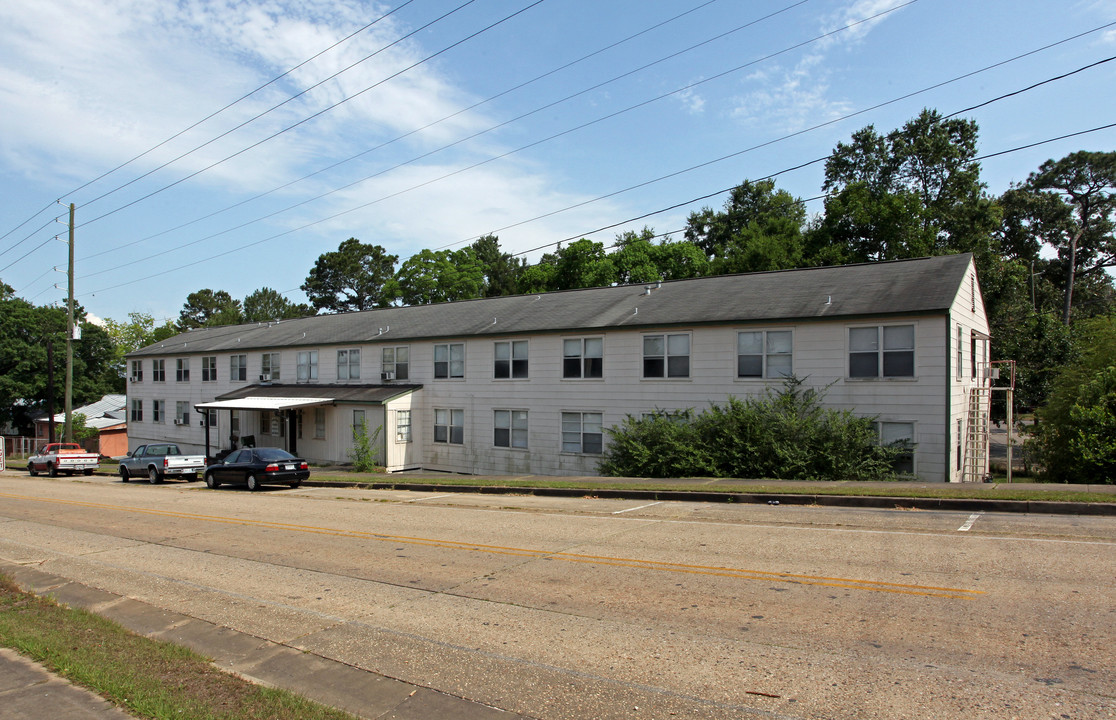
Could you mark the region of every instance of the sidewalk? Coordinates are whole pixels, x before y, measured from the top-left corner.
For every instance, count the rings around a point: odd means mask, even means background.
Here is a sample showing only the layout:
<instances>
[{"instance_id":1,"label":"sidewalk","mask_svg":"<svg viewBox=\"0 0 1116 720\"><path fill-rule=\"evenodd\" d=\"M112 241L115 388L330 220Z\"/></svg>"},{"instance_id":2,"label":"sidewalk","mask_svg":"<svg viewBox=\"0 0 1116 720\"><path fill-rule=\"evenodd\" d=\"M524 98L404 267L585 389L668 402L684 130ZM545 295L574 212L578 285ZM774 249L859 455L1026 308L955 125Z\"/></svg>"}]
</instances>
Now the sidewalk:
<instances>
[{"instance_id":1,"label":"sidewalk","mask_svg":"<svg viewBox=\"0 0 1116 720\"><path fill-rule=\"evenodd\" d=\"M59 603L88 610L116 622L137 634L182 645L210 658L215 666L262 685L283 688L325 705L336 707L368 720L423 720L440 717L449 720L519 720L522 716L404 682L133 600L33 569L0 561L0 571L10 576L24 591L53 596ZM0 648L0 720L47 718L125 720L131 717L95 694L71 684L11 650Z\"/></svg>"}]
</instances>

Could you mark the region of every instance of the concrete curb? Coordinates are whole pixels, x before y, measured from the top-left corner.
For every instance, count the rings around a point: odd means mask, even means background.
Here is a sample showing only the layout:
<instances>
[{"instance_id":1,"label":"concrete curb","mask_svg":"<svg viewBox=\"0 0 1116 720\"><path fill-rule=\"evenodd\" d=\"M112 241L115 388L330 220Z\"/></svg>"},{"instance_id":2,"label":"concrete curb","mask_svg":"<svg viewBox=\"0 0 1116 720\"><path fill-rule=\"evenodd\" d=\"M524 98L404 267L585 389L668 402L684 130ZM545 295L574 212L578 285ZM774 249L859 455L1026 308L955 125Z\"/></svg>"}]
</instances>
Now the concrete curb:
<instances>
[{"instance_id":1,"label":"concrete curb","mask_svg":"<svg viewBox=\"0 0 1116 720\"><path fill-rule=\"evenodd\" d=\"M663 501L804 505L892 509L896 508L969 512L991 512L1104 516L1116 516L1116 502L1085 503L1038 500L1011 500L991 498L928 498L893 496L722 492L706 490L670 491L581 487L577 488L541 488L506 486L454 485L425 482L395 482L319 481L303 481L303 486L477 494L523 494L547 497L591 497L615 499Z\"/></svg>"},{"instance_id":2,"label":"concrete curb","mask_svg":"<svg viewBox=\"0 0 1116 720\"><path fill-rule=\"evenodd\" d=\"M325 705L336 707L368 720L406 720L437 717L458 720L519 720L522 716L368 671L286 645L270 641L94 588L32 568L0 561L0 571L10 576L21 589L42 596L50 596L60 603L101 615L140 635L185 646L211 659L215 666L261 685L283 688ZM38 703L38 717L86 717L66 714L61 706L56 713L50 701Z\"/></svg>"}]
</instances>

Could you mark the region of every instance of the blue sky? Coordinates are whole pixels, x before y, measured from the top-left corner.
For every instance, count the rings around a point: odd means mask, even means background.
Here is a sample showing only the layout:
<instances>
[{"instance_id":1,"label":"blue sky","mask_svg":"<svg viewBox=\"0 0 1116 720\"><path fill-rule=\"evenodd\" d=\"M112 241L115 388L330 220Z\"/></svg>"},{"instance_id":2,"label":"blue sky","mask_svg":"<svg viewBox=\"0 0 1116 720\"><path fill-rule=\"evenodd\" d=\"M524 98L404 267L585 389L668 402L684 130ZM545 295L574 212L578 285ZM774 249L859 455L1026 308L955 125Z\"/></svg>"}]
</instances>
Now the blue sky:
<instances>
[{"instance_id":1,"label":"blue sky","mask_svg":"<svg viewBox=\"0 0 1116 720\"><path fill-rule=\"evenodd\" d=\"M724 196L686 202L776 172L777 185L804 199L821 195L822 164L780 172L821 157L866 124L888 132L929 106L950 114L1116 55L1116 4L1097 0L1064 2L937 0L496 0L300 1L6 0L0 8L0 235L0 279L37 305L64 300L66 259L65 224L68 202L76 204L76 295L91 315L124 320L130 311L175 319L188 293L207 287L241 298L265 285L303 302L300 286L317 257L349 237L382 245L402 260L422 249L460 248L481 234L497 232L506 251L518 253L583 235L610 244L618 231L651 226L658 232L681 231L689 211L723 204ZM966 113L981 127L981 153L991 154L1116 122L1116 60ZM996 195L1043 163L1080 149L1113 150L1116 127L991 158L982 163L982 177ZM227 106L294 67L293 71L223 111ZM384 15L382 19L332 49L327 48Z\"/></svg>"}]
</instances>

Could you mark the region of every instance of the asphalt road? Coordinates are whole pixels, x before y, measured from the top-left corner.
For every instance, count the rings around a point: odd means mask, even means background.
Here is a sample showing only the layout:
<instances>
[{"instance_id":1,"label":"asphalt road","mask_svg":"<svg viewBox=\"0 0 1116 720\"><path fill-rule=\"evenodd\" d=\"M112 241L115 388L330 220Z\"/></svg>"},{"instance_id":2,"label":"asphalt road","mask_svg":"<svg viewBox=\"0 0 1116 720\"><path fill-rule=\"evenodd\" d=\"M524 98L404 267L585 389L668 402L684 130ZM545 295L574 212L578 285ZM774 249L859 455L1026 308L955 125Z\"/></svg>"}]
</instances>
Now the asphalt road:
<instances>
[{"instance_id":1,"label":"asphalt road","mask_svg":"<svg viewBox=\"0 0 1116 720\"><path fill-rule=\"evenodd\" d=\"M1116 718L1116 523L1110 518L553 498L303 488L252 493L236 488L209 491L199 484L124 484L107 477L52 480L0 473L0 557L375 672L536 718Z\"/></svg>"}]
</instances>

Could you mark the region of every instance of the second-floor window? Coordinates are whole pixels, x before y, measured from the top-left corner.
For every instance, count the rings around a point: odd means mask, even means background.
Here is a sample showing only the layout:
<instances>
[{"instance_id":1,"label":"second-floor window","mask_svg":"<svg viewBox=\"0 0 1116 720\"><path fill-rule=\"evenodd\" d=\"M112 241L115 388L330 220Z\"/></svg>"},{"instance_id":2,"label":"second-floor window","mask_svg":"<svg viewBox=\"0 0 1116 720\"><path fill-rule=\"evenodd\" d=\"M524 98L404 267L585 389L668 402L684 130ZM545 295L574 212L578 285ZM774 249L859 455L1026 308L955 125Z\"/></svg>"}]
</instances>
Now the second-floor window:
<instances>
[{"instance_id":1,"label":"second-floor window","mask_svg":"<svg viewBox=\"0 0 1116 720\"><path fill-rule=\"evenodd\" d=\"M517 378L528 378L528 341L523 341L495 342L495 348L494 377L498 379Z\"/></svg>"},{"instance_id":2,"label":"second-floor window","mask_svg":"<svg viewBox=\"0 0 1116 720\"><path fill-rule=\"evenodd\" d=\"M155 382L165 382L166 377L165 372L165 359L157 359L152 361L152 380Z\"/></svg>"},{"instance_id":3,"label":"second-floor window","mask_svg":"<svg viewBox=\"0 0 1116 720\"><path fill-rule=\"evenodd\" d=\"M409 379L409 348L405 346L400 347L391 347L383 348L382 353L382 367L383 379L405 380Z\"/></svg>"},{"instance_id":4,"label":"second-floor window","mask_svg":"<svg viewBox=\"0 0 1116 720\"><path fill-rule=\"evenodd\" d=\"M643 335L643 378L687 378L690 374L690 336L686 334L669 334L665 335Z\"/></svg>"},{"instance_id":5,"label":"second-floor window","mask_svg":"<svg viewBox=\"0 0 1116 720\"><path fill-rule=\"evenodd\" d=\"M465 357L464 344L460 343L453 344L440 344L434 346L434 378L463 378Z\"/></svg>"},{"instance_id":6,"label":"second-floor window","mask_svg":"<svg viewBox=\"0 0 1116 720\"><path fill-rule=\"evenodd\" d=\"M792 376L792 331L749 331L738 333L738 346L737 350L738 366L737 376L741 378L779 378Z\"/></svg>"},{"instance_id":7,"label":"second-floor window","mask_svg":"<svg viewBox=\"0 0 1116 720\"><path fill-rule=\"evenodd\" d=\"M360 363L361 353L360 349L337 350L337 379L340 381L360 378Z\"/></svg>"},{"instance_id":8,"label":"second-floor window","mask_svg":"<svg viewBox=\"0 0 1116 720\"><path fill-rule=\"evenodd\" d=\"M189 358L178 358L176 361L176 381L181 382L189 382L190 376Z\"/></svg>"},{"instance_id":9,"label":"second-floor window","mask_svg":"<svg viewBox=\"0 0 1116 720\"><path fill-rule=\"evenodd\" d=\"M230 356L230 381L247 381L247 356L243 354L239 354Z\"/></svg>"},{"instance_id":10,"label":"second-floor window","mask_svg":"<svg viewBox=\"0 0 1116 720\"><path fill-rule=\"evenodd\" d=\"M317 381L318 377L318 351L302 351L297 353L297 381L302 382Z\"/></svg>"},{"instance_id":11,"label":"second-floor window","mask_svg":"<svg viewBox=\"0 0 1116 720\"><path fill-rule=\"evenodd\" d=\"M202 382L212 382L217 380L217 369L216 371L217 360L216 356L206 356L202 358Z\"/></svg>"},{"instance_id":12,"label":"second-floor window","mask_svg":"<svg viewBox=\"0 0 1116 720\"><path fill-rule=\"evenodd\" d=\"M165 416L165 400L152 400L152 422L156 423L160 423L164 422Z\"/></svg>"},{"instance_id":13,"label":"second-floor window","mask_svg":"<svg viewBox=\"0 0 1116 720\"><path fill-rule=\"evenodd\" d=\"M603 378L603 338L563 339L563 378Z\"/></svg>"},{"instance_id":14,"label":"second-floor window","mask_svg":"<svg viewBox=\"0 0 1116 720\"><path fill-rule=\"evenodd\" d=\"M132 382L142 382L143 378L142 360L133 360L131 363L131 378Z\"/></svg>"},{"instance_id":15,"label":"second-floor window","mask_svg":"<svg viewBox=\"0 0 1116 720\"><path fill-rule=\"evenodd\" d=\"M280 353L275 353L263 353L261 357L261 375L264 376L263 381L280 381Z\"/></svg>"},{"instance_id":16,"label":"second-floor window","mask_svg":"<svg viewBox=\"0 0 1116 720\"><path fill-rule=\"evenodd\" d=\"M914 325L897 325L895 326L859 327L849 329L849 377L856 378L887 377L914 377Z\"/></svg>"}]
</instances>

